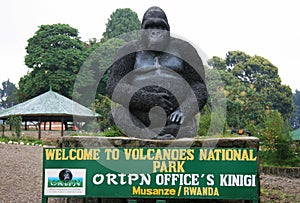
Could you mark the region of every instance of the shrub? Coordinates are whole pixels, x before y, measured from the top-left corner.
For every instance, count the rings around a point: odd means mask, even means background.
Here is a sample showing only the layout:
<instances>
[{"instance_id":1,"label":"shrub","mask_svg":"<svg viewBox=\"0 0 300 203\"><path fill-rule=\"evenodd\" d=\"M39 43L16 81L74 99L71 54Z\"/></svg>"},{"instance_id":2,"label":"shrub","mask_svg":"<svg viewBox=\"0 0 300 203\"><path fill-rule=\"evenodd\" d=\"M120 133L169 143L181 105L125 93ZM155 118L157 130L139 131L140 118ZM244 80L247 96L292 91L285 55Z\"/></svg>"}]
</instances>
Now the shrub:
<instances>
[{"instance_id":1,"label":"shrub","mask_svg":"<svg viewBox=\"0 0 300 203\"><path fill-rule=\"evenodd\" d=\"M7 122L10 126L11 124L12 130L13 137L14 136L20 137L21 135L21 130L22 118L21 116L17 116L13 115L14 116L10 116L7 120Z\"/></svg>"},{"instance_id":2,"label":"shrub","mask_svg":"<svg viewBox=\"0 0 300 203\"><path fill-rule=\"evenodd\" d=\"M262 143L261 144L262 151L261 154L261 160L262 164L281 166L295 166L300 162L297 158L296 150L293 149L291 139L290 141L288 131L285 130L285 126L281 114L277 111L271 111L269 109L266 113L265 121L264 121L261 132L262 132L260 138Z\"/></svg>"}]
</instances>

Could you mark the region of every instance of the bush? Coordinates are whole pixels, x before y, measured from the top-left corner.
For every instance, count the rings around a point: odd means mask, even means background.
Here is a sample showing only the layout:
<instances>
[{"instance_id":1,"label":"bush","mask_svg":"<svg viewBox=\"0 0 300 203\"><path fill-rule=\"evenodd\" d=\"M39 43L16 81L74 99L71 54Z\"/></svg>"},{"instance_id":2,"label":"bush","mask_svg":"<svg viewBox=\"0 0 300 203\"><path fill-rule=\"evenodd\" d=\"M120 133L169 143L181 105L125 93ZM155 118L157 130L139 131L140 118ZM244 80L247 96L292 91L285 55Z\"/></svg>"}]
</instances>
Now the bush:
<instances>
[{"instance_id":1,"label":"bush","mask_svg":"<svg viewBox=\"0 0 300 203\"><path fill-rule=\"evenodd\" d=\"M21 135L21 130L22 118L21 116L17 116L13 115L14 116L10 116L7 120L7 124L11 125L12 129L12 133L14 137L15 136L20 137Z\"/></svg>"},{"instance_id":2,"label":"bush","mask_svg":"<svg viewBox=\"0 0 300 203\"><path fill-rule=\"evenodd\" d=\"M279 166L297 166L299 162L297 155L297 151L292 148L293 144L289 138L289 134L285 129L284 123L280 113L277 111L267 111L266 114L265 120L262 127L260 139L261 139L261 149L262 147L261 156L261 160L262 164L272 165Z\"/></svg>"},{"instance_id":3,"label":"bush","mask_svg":"<svg viewBox=\"0 0 300 203\"><path fill-rule=\"evenodd\" d=\"M116 137L123 136L123 134L117 126L111 126L111 127L102 132L101 135L107 137Z\"/></svg>"},{"instance_id":4,"label":"bush","mask_svg":"<svg viewBox=\"0 0 300 203\"><path fill-rule=\"evenodd\" d=\"M111 109L111 101L108 97L101 95L99 95L99 99L96 99L95 102L95 107L97 114L98 112L100 116L99 123L100 131L103 131L107 129L110 125L108 117L109 114Z\"/></svg>"},{"instance_id":5,"label":"bush","mask_svg":"<svg viewBox=\"0 0 300 203\"><path fill-rule=\"evenodd\" d=\"M213 111L210 109L209 105L206 105L203 109L198 118L199 118L199 122L198 135L201 136L223 136L225 133L225 119L224 114L221 108L218 108Z\"/></svg>"},{"instance_id":6,"label":"bush","mask_svg":"<svg viewBox=\"0 0 300 203\"><path fill-rule=\"evenodd\" d=\"M10 141L14 142L18 142L20 144L22 141L25 144L29 143L32 144L32 143L36 145L36 144L38 145L42 144L43 145L51 145L55 144L48 140L40 140L33 137L27 136L18 137L14 136L3 136L1 137L0 138L0 142L3 142L8 143Z\"/></svg>"},{"instance_id":7,"label":"bush","mask_svg":"<svg viewBox=\"0 0 300 203\"><path fill-rule=\"evenodd\" d=\"M207 136L211 121L211 112L208 106L206 105L203 109L201 113L198 114L199 124L198 131L198 135L201 136Z\"/></svg>"}]
</instances>

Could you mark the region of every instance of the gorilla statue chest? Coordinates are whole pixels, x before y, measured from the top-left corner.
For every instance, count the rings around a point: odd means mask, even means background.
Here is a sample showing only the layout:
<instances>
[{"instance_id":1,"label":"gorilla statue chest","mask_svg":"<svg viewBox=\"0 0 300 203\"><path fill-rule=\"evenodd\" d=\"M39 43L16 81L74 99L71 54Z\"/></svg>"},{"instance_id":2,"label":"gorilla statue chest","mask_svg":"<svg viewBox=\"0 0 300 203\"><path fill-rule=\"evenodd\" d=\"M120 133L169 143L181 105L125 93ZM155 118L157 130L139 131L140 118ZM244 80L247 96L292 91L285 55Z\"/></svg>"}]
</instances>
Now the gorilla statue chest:
<instances>
[{"instance_id":1,"label":"gorilla statue chest","mask_svg":"<svg viewBox=\"0 0 300 203\"><path fill-rule=\"evenodd\" d=\"M168 53L151 51L142 51L137 53L134 69L145 68L145 69L156 68L156 69L161 68L168 68L178 73L184 72L183 71L183 61L179 58L175 56Z\"/></svg>"},{"instance_id":2,"label":"gorilla statue chest","mask_svg":"<svg viewBox=\"0 0 300 203\"><path fill-rule=\"evenodd\" d=\"M175 56L168 53L151 51L142 51L137 53L134 68L135 75L133 80L136 82L140 81L147 82L147 81L151 83L151 81L160 79L166 81L170 80L174 82L182 77L180 75L184 70L183 61L179 58Z\"/></svg>"},{"instance_id":3,"label":"gorilla statue chest","mask_svg":"<svg viewBox=\"0 0 300 203\"><path fill-rule=\"evenodd\" d=\"M148 91L153 92L163 92L168 93L172 97L171 100L181 102L185 98L186 88L186 82L181 75L184 70L184 64L182 59L168 53L155 51L141 51L136 54L136 59L134 67L134 73L131 82L133 86L142 87ZM175 98L173 97L176 90L176 95L180 95ZM172 90L170 91L166 90Z\"/></svg>"}]
</instances>

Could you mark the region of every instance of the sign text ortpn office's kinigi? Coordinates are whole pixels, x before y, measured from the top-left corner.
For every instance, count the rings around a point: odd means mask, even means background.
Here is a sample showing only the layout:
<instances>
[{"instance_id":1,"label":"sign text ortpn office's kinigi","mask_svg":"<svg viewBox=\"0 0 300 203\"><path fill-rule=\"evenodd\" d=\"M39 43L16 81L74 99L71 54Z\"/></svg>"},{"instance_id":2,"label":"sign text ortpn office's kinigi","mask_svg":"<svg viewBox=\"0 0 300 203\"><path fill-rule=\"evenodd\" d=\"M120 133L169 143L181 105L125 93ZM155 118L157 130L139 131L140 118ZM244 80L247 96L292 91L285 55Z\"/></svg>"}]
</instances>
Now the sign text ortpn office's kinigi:
<instances>
[{"instance_id":1,"label":"sign text ortpn office's kinigi","mask_svg":"<svg viewBox=\"0 0 300 203\"><path fill-rule=\"evenodd\" d=\"M72 196L112 198L173 198L178 199L182 198L203 199L231 199L258 200L258 191L257 150L253 148L138 148L64 148L60 149L54 148L44 148L43 159L43 198L52 197L65 197Z\"/></svg>"}]
</instances>

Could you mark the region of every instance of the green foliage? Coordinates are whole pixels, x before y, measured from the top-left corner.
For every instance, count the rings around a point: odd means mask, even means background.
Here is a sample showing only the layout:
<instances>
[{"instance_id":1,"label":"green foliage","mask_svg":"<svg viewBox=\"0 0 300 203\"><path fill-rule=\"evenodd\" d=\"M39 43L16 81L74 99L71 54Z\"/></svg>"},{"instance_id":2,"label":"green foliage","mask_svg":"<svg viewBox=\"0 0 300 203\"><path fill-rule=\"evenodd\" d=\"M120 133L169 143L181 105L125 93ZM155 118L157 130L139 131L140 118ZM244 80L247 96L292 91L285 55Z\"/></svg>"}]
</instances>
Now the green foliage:
<instances>
[{"instance_id":1,"label":"green foliage","mask_svg":"<svg viewBox=\"0 0 300 203\"><path fill-rule=\"evenodd\" d=\"M209 65L215 69L220 70L226 70L227 68L226 61L223 59L219 57L215 56L212 56L214 57L208 60L208 65Z\"/></svg>"},{"instance_id":2,"label":"green foliage","mask_svg":"<svg viewBox=\"0 0 300 203\"><path fill-rule=\"evenodd\" d=\"M109 73L109 68L113 60L115 53L119 48L125 44L125 40L115 38L102 43L99 43L97 48L93 50L89 56L85 61L82 66L80 71L77 75L76 82L74 87L73 98L76 100L81 100L84 98L80 103L84 105L89 106L94 102L95 96L95 92L97 100L101 100L101 95L106 95L106 83L108 79Z\"/></svg>"},{"instance_id":3,"label":"green foliage","mask_svg":"<svg viewBox=\"0 0 300 203\"><path fill-rule=\"evenodd\" d=\"M282 166L295 166L300 162L297 158L295 149L293 149L292 144L290 140L287 132L285 132L285 127L283 119L281 115L278 111L273 111L267 110L265 120L262 125L261 136L260 136L262 152L261 153L261 162L264 164Z\"/></svg>"},{"instance_id":4,"label":"green foliage","mask_svg":"<svg viewBox=\"0 0 300 203\"><path fill-rule=\"evenodd\" d=\"M21 130L22 118L21 116L17 116L13 115L14 116L10 116L7 120L7 124L11 125L12 129L12 133L14 137L15 136L20 137L21 135Z\"/></svg>"},{"instance_id":5,"label":"green foliage","mask_svg":"<svg viewBox=\"0 0 300 203\"><path fill-rule=\"evenodd\" d=\"M77 132L69 134L69 136L100 136L100 134L99 133L87 132Z\"/></svg>"},{"instance_id":6,"label":"green foliage","mask_svg":"<svg viewBox=\"0 0 300 203\"><path fill-rule=\"evenodd\" d=\"M226 83L225 89L225 93L227 100L227 125L231 127L238 128L244 128L249 124L257 124L263 121L264 108L264 104L260 94L258 94L253 86L247 87L236 78L230 76L228 72L221 72L222 78L227 78Z\"/></svg>"},{"instance_id":7,"label":"green foliage","mask_svg":"<svg viewBox=\"0 0 300 203\"><path fill-rule=\"evenodd\" d=\"M239 63L243 63L247 61L250 57L250 56L241 51L229 51L226 55L226 60L225 58L227 66L232 67L233 67L237 64Z\"/></svg>"},{"instance_id":8,"label":"green foliage","mask_svg":"<svg viewBox=\"0 0 300 203\"><path fill-rule=\"evenodd\" d=\"M224 95L224 84L219 74L218 70L205 67L206 77L206 81L209 97L207 104L202 110L199 116L199 128L198 133L200 136L204 136L209 135L207 136L218 135L223 134L225 124L226 110L226 99Z\"/></svg>"},{"instance_id":9,"label":"green foliage","mask_svg":"<svg viewBox=\"0 0 300 203\"><path fill-rule=\"evenodd\" d=\"M80 103L88 106L94 103L94 96L93 99L90 95L96 95L96 99L101 100L101 96L99 97L97 95L106 95L106 85L109 75L109 68L111 65L116 52L122 46L128 41L132 40L137 38L136 32L132 32L140 29L141 24L138 18L137 14L130 9L126 8L127 9L118 9L112 13L106 25L106 30L103 34L103 38L101 39L101 43L97 43L96 40L90 40L88 46L89 47L87 52L89 56L85 61L81 68L80 72L77 76L75 85L73 93L73 98L76 100L80 100L80 98L85 98L84 101L80 101ZM97 92L95 94L95 89Z\"/></svg>"},{"instance_id":10,"label":"green foliage","mask_svg":"<svg viewBox=\"0 0 300 203\"><path fill-rule=\"evenodd\" d=\"M85 133L73 133L69 135L71 136L96 136L113 137L117 137L124 136L124 135L119 129L119 128L114 125L112 126L111 126L100 133L93 133L89 132Z\"/></svg>"},{"instance_id":11,"label":"green foliage","mask_svg":"<svg viewBox=\"0 0 300 203\"><path fill-rule=\"evenodd\" d=\"M262 57L258 56L254 56L252 57L248 57L245 61L239 62L234 66L232 70L232 74L239 78L239 79L247 85L253 84L256 88L258 92L260 92L265 88L270 87L274 87L278 86L281 82L280 78L278 74L278 68L276 67L272 64L266 59Z\"/></svg>"},{"instance_id":12,"label":"green foliage","mask_svg":"<svg viewBox=\"0 0 300 203\"><path fill-rule=\"evenodd\" d=\"M290 117L293 110L293 95L290 87L282 84L280 84L276 87L272 87L272 86L264 88L262 91L262 94L266 103L269 107L270 109L274 109L279 111L281 114L284 120L288 120Z\"/></svg>"},{"instance_id":13,"label":"green foliage","mask_svg":"<svg viewBox=\"0 0 300 203\"><path fill-rule=\"evenodd\" d=\"M106 84L108 80L109 76L109 71L108 67L110 67L117 51L119 49L125 44L125 41L123 39L115 38L110 40L109 40L104 43L102 43L96 51L98 56L99 62L98 60L99 66L99 70L101 73L104 72L103 76L100 81L97 90L97 95L107 95L106 88ZM97 98L100 99L102 98Z\"/></svg>"},{"instance_id":14,"label":"green foliage","mask_svg":"<svg viewBox=\"0 0 300 203\"><path fill-rule=\"evenodd\" d=\"M106 25L106 30L103 34L103 38L100 42L104 42L108 40L123 34L138 30L141 28L141 22L139 21L138 16L135 12L128 8L121 8L123 9L118 9L112 13ZM130 39L126 39L126 41L132 40Z\"/></svg>"},{"instance_id":15,"label":"green foliage","mask_svg":"<svg viewBox=\"0 0 300 203\"><path fill-rule=\"evenodd\" d=\"M86 57L86 47L78 36L78 30L65 24L54 24L52 25L41 25L33 37L28 40L28 45L26 48L27 55L25 57L25 64L32 70L19 81L19 87L18 96L20 101L24 101L49 90L51 84L53 89L59 93L70 98L72 94L74 81L81 65Z\"/></svg>"},{"instance_id":16,"label":"green foliage","mask_svg":"<svg viewBox=\"0 0 300 203\"><path fill-rule=\"evenodd\" d=\"M198 135L203 136L209 136L224 135L225 126L224 122L222 109L217 109L213 111L212 112L208 105L206 105L203 110L202 113L199 114L199 122Z\"/></svg>"},{"instance_id":17,"label":"green foliage","mask_svg":"<svg viewBox=\"0 0 300 203\"><path fill-rule=\"evenodd\" d=\"M244 128L250 124L258 124L263 120L263 116L265 107L263 100L260 95L256 90L253 85L247 86L243 83L235 76L229 72L224 69L219 69L218 72L219 77L216 77L216 73L212 72L215 68L213 70L209 69L206 70L207 76L207 82L210 98L208 105L217 107L219 112L215 115L221 115L221 109L225 109L226 113L226 124L231 128ZM212 62L217 58L213 58L212 61ZM220 79L223 83L221 84Z\"/></svg>"},{"instance_id":18,"label":"green foliage","mask_svg":"<svg viewBox=\"0 0 300 203\"><path fill-rule=\"evenodd\" d=\"M293 106L292 105L292 94L291 90L288 86L281 84L281 80L278 74L278 69L265 58L258 56L250 56L240 51L229 51L226 56L226 60L223 60L218 57L214 57L209 60L209 64L215 69L219 71L224 84L224 91L227 101L227 126L235 128L244 128L247 126L257 125L263 122L265 115L265 109L278 110L281 114L284 120L286 120L290 117ZM226 61L226 65L224 65L224 61Z\"/></svg>"},{"instance_id":19,"label":"green foliage","mask_svg":"<svg viewBox=\"0 0 300 203\"><path fill-rule=\"evenodd\" d=\"M208 135L209 127L210 129L211 117L211 112L208 106L209 105L205 105L201 113L199 113L198 118L199 120L198 135L202 136L206 136Z\"/></svg>"},{"instance_id":20,"label":"green foliage","mask_svg":"<svg viewBox=\"0 0 300 203\"><path fill-rule=\"evenodd\" d=\"M235 76L247 87L254 87L264 103L264 105L271 109L279 111L282 115L285 120L289 118L291 114L292 108L292 92L289 86L281 84L281 80L278 74L278 68L274 66L271 62L264 58L260 56L254 56L252 57L242 52L238 51L231 51L226 55L226 59L227 65L232 66L231 73Z\"/></svg>"},{"instance_id":21,"label":"green foliage","mask_svg":"<svg viewBox=\"0 0 300 203\"><path fill-rule=\"evenodd\" d=\"M27 136L17 137L4 136L0 137L0 142L5 142L6 144L10 141L15 142L17 142L19 145L22 141L26 146L27 144L32 145L41 145L39 144L46 145L54 145L54 143L53 143L48 140L43 140L37 139L33 137Z\"/></svg>"},{"instance_id":22,"label":"green foliage","mask_svg":"<svg viewBox=\"0 0 300 203\"><path fill-rule=\"evenodd\" d=\"M296 90L295 94L293 96L293 111L290 119L290 123L293 129L296 129L300 127L300 91Z\"/></svg>"},{"instance_id":23,"label":"green foliage","mask_svg":"<svg viewBox=\"0 0 300 203\"><path fill-rule=\"evenodd\" d=\"M99 99L96 99L95 102L95 108L96 112L100 115L99 122L100 130L102 131L106 129L110 126L108 118L111 108L111 101L108 97L101 95L99 95Z\"/></svg>"},{"instance_id":24,"label":"green foliage","mask_svg":"<svg viewBox=\"0 0 300 203\"><path fill-rule=\"evenodd\" d=\"M123 134L120 130L119 128L114 125L115 126L112 126L107 129L101 133L101 136L110 137L118 137L123 136Z\"/></svg>"},{"instance_id":25,"label":"green foliage","mask_svg":"<svg viewBox=\"0 0 300 203\"><path fill-rule=\"evenodd\" d=\"M286 122L291 114L292 108L292 94L291 90L288 86L281 84L281 80L278 74L278 69L265 58L258 56L250 56L240 51L231 51L226 54L225 65L224 60L218 57L214 57L208 61L213 68L218 71L224 84L224 94L226 97L227 111L226 122L228 127L237 129L242 128L247 129L254 136L258 136L262 142L262 157L261 159L262 163L270 165L279 165L296 166L299 160L296 155L297 149L293 148L293 144L289 139L287 126ZM201 115L203 128L200 125L200 133L205 134L209 121L208 112L204 109L205 114ZM209 80L210 84L213 81ZM296 100L296 95L293 99ZM211 114L211 121L213 115Z\"/></svg>"},{"instance_id":26,"label":"green foliage","mask_svg":"<svg viewBox=\"0 0 300 203\"><path fill-rule=\"evenodd\" d=\"M15 84L11 83L8 78L8 80L3 82L2 83L2 88L0 88L0 106L5 107L3 108L8 108L12 106L18 104L16 96L17 90Z\"/></svg>"}]
</instances>

